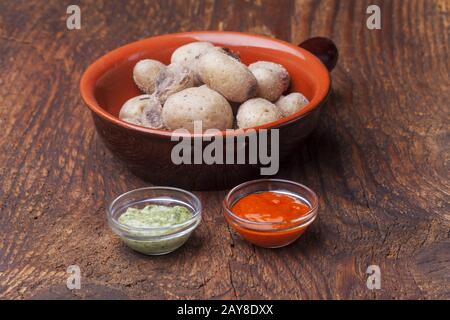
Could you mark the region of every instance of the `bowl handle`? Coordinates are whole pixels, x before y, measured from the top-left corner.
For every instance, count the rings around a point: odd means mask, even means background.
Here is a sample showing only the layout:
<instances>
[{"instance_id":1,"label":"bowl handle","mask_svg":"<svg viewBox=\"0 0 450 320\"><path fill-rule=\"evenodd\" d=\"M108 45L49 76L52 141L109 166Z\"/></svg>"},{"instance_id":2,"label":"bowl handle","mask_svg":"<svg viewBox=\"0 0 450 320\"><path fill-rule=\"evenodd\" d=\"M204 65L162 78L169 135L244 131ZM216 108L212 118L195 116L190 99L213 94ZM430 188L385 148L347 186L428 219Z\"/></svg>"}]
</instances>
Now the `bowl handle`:
<instances>
[{"instance_id":1,"label":"bowl handle","mask_svg":"<svg viewBox=\"0 0 450 320\"><path fill-rule=\"evenodd\" d=\"M331 39L323 37L314 37L306 40L302 42L299 46L300 47L307 50L313 54L320 59L330 72L332 71L336 64L339 56L337 47Z\"/></svg>"}]
</instances>

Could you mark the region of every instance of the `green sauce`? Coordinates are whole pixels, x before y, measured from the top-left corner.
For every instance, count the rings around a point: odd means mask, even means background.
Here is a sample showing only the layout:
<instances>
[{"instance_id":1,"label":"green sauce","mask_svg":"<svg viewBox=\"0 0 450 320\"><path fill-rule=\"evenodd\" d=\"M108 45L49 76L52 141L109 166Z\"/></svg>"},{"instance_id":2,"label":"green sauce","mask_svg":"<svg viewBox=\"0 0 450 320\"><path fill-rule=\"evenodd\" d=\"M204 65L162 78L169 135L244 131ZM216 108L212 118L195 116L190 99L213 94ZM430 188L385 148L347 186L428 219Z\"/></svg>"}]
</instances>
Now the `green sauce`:
<instances>
[{"instance_id":1,"label":"green sauce","mask_svg":"<svg viewBox=\"0 0 450 320\"><path fill-rule=\"evenodd\" d=\"M168 227L182 223L188 220L192 217L192 213L187 208L180 206L173 206L173 207L161 205L147 205L142 209L132 208L128 208L126 212L118 218L119 223L132 227L142 228L157 227Z\"/></svg>"},{"instance_id":2,"label":"green sauce","mask_svg":"<svg viewBox=\"0 0 450 320\"><path fill-rule=\"evenodd\" d=\"M155 230L142 230L130 232L129 235L136 239L122 237L123 241L134 250L142 253L151 255L168 253L183 245L190 236L190 232L180 236L175 234L173 237L163 237L178 231L172 227L167 230L157 229L174 226L187 221L193 217L193 213L186 208L181 206L147 205L142 209L134 208L130 208L118 218L118 222L122 225L137 228L156 228ZM154 239L148 240L136 240L142 237L155 237Z\"/></svg>"}]
</instances>

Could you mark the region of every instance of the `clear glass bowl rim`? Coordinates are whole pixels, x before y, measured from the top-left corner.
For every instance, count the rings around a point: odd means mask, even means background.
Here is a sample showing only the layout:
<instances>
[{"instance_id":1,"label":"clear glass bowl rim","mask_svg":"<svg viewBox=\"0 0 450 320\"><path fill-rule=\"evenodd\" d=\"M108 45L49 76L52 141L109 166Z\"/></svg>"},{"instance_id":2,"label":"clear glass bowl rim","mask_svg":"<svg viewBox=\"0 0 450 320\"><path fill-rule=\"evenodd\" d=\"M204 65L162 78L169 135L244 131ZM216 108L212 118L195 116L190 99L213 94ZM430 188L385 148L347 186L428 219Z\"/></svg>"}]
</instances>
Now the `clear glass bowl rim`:
<instances>
[{"instance_id":1,"label":"clear glass bowl rim","mask_svg":"<svg viewBox=\"0 0 450 320\"><path fill-rule=\"evenodd\" d=\"M254 227L256 231L266 232L271 231L277 232L297 228L304 224L308 224L314 220L317 215L318 210L318 197L314 191L305 185L293 181L282 179L258 179L245 182L236 186L229 191L225 197L223 202L223 206L227 214L237 221L248 225ZM260 222L248 220L238 216L232 212L229 199L233 193L240 189L249 185L269 183L270 182L283 183L293 185L297 187L304 188L306 191L311 193L313 201L307 200L312 203L310 209L307 214L293 220L278 222ZM256 228L259 226L282 226L288 224L295 224L286 228L279 228L272 230L263 230ZM305 196L298 194L302 197Z\"/></svg>"}]
</instances>

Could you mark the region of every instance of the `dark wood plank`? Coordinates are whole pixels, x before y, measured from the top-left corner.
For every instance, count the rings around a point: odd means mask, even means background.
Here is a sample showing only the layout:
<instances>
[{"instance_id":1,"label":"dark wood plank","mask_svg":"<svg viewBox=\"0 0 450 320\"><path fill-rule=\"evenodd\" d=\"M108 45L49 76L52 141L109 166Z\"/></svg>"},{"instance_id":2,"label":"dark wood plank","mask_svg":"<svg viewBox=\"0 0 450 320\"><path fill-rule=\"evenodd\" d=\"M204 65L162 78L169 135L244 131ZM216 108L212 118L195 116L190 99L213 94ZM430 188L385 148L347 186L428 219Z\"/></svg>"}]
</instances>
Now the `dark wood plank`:
<instances>
[{"instance_id":1,"label":"dark wood plank","mask_svg":"<svg viewBox=\"0 0 450 320\"><path fill-rule=\"evenodd\" d=\"M289 299L346 298L449 298L450 250L449 146L450 88L449 55L449 4L447 0L361 1L316 0L294 1L81 1L82 30L68 32L65 26L66 3L58 1L8 1L0 2L0 200L0 298L74 297L79 298L285 298ZM96 58L114 48L137 39L164 33L204 29L248 31L272 36L297 43L311 36L328 36L338 44L341 56L333 75L334 92L315 132L282 169L279 176L303 182L320 194L320 218L297 243L279 250L267 250L253 247L242 240L226 226L219 207L225 192L197 192L205 205L204 221L187 245L175 253L163 257L149 258L131 252L110 232L105 219L105 203L117 194L147 184L128 172L104 147L95 133L89 113L79 97L78 83L83 70ZM70 292L65 288L67 265L78 264L82 271L82 290ZM377 3L382 9L382 30L368 30L365 25L367 5ZM382 275L382 289L371 291L366 288L366 268L372 264L380 265Z\"/></svg>"}]
</instances>

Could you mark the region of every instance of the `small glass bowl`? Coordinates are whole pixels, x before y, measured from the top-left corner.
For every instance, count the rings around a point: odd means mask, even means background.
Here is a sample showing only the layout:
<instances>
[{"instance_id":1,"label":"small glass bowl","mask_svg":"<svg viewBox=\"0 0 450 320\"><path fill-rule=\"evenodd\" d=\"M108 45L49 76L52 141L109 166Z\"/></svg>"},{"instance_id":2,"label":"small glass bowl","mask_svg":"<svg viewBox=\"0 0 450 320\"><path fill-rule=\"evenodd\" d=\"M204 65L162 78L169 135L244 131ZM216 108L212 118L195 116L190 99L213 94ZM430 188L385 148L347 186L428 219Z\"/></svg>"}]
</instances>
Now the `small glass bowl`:
<instances>
[{"instance_id":1,"label":"small glass bowl","mask_svg":"<svg viewBox=\"0 0 450 320\"><path fill-rule=\"evenodd\" d=\"M116 198L109 206L107 210L108 223L113 231L131 248L134 250L147 255L161 255L169 253L180 247L184 244L201 221L201 212L202 208L200 200L193 194L187 191L181 189L168 187L148 187L130 191L123 194ZM141 208L151 204L163 205L170 206L179 205L187 208L193 215L190 219L182 223L166 227L134 227L122 224L118 221L119 217L130 207Z\"/></svg>"},{"instance_id":2,"label":"small glass bowl","mask_svg":"<svg viewBox=\"0 0 450 320\"><path fill-rule=\"evenodd\" d=\"M258 246L269 248L276 248L285 246L293 242L299 238L310 224L315 220L318 210L318 197L311 189L301 184L287 180L277 179L260 179L246 182L235 187L226 195L223 204L225 220L246 240ZM251 194L269 191L285 194L294 197L309 207L311 209L304 215L291 221L273 222L258 222L245 219L233 213L232 208L237 201L246 196Z\"/></svg>"}]
</instances>

